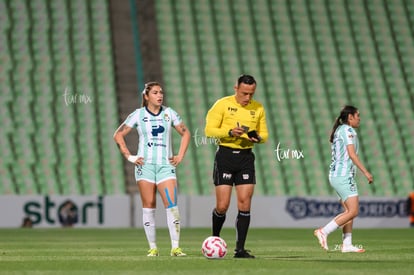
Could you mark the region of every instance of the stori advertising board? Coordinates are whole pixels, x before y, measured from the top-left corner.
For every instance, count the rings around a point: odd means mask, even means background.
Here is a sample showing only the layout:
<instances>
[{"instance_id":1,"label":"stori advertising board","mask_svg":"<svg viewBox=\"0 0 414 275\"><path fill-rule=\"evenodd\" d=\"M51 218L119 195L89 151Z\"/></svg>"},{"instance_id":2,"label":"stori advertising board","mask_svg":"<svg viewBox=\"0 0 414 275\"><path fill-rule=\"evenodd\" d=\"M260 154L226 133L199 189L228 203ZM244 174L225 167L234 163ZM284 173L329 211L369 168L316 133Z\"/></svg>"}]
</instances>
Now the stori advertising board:
<instances>
[{"instance_id":1,"label":"stori advertising board","mask_svg":"<svg viewBox=\"0 0 414 275\"><path fill-rule=\"evenodd\" d=\"M72 201L78 217L74 227L78 228L89 227L93 228L142 227L142 213L139 195L131 196L125 195L103 196L11 196L0 196L0 227L5 228L21 227L24 217L30 217L34 228L62 227L59 218L59 213L67 199ZM251 227L306 228L315 228L323 225L343 210L335 197L286 197L254 196L252 203ZM359 214L354 223L354 228L403 228L409 226L408 218L406 214L406 198L372 197L361 197ZM178 196L182 227L211 227L211 212L215 204L215 196ZM165 210L158 195L156 218L157 227L167 227ZM224 227L234 227L234 222L237 214L236 203L236 198L233 196Z\"/></svg>"}]
</instances>

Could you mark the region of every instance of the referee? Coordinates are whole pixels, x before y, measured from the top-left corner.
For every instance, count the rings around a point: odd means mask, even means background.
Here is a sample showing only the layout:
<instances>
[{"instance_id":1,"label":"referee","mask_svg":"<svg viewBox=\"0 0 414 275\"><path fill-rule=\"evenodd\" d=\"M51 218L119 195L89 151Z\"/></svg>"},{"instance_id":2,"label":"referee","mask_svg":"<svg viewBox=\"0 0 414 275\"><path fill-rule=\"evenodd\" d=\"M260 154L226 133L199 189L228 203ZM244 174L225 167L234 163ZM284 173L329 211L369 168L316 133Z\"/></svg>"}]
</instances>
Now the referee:
<instances>
[{"instance_id":1,"label":"referee","mask_svg":"<svg viewBox=\"0 0 414 275\"><path fill-rule=\"evenodd\" d=\"M249 75L241 75L238 79L234 87L235 94L233 95L224 97L216 101L207 114L206 119L205 136L210 137L218 138L220 143L215 156L213 176L216 196L216 205L212 213L212 236L219 236L226 217L226 213L229 207L233 185L236 189L238 213L236 221L237 240L234 258L254 258L245 247L245 243L250 221L251 200L256 182L255 175L255 157L252 150L255 143L264 143L268 137L265 112L262 104L252 99L256 89L256 82L253 76Z\"/></svg>"}]
</instances>

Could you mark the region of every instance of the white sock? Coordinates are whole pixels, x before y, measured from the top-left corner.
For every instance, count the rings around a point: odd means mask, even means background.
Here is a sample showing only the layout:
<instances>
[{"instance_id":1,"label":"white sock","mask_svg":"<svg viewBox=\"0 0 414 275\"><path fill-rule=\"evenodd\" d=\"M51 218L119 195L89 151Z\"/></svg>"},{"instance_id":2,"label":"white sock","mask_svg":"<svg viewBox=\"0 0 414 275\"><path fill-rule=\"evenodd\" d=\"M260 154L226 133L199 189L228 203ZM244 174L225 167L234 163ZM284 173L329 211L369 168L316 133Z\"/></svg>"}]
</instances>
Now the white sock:
<instances>
[{"instance_id":1,"label":"white sock","mask_svg":"<svg viewBox=\"0 0 414 275\"><path fill-rule=\"evenodd\" d=\"M155 210L157 209L149 208L143 208L143 225L144 229L149 245L150 249L157 248L156 242L156 238L155 217Z\"/></svg>"},{"instance_id":2,"label":"white sock","mask_svg":"<svg viewBox=\"0 0 414 275\"><path fill-rule=\"evenodd\" d=\"M178 206L173 206L175 207L168 208L166 209L167 221L168 226L171 240L171 245L172 249L179 247L180 231L180 218Z\"/></svg>"},{"instance_id":3,"label":"white sock","mask_svg":"<svg viewBox=\"0 0 414 275\"><path fill-rule=\"evenodd\" d=\"M338 229L339 226L338 225L335 221L336 220L333 220L331 221L326 225L322 228L322 232L326 235L328 235L337 229Z\"/></svg>"},{"instance_id":4,"label":"white sock","mask_svg":"<svg viewBox=\"0 0 414 275\"><path fill-rule=\"evenodd\" d=\"M352 245L352 233L344 233L343 236L343 245Z\"/></svg>"}]
</instances>

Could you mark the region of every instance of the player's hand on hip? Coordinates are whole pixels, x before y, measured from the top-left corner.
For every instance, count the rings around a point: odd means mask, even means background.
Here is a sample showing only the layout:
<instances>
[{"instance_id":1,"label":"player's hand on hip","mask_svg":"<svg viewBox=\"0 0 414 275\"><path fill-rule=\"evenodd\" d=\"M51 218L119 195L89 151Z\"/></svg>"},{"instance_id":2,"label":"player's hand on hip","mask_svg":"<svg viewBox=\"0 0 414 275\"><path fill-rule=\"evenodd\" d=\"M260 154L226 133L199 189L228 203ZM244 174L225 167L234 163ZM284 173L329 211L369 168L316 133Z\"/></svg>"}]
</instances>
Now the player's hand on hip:
<instances>
[{"instance_id":1,"label":"player's hand on hip","mask_svg":"<svg viewBox=\"0 0 414 275\"><path fill-rule=\"evenodd\" d=\"M183 157L178 156L174 156L170 158L169 157L170 164L174 165L172 166L177 166L180 162L181 164L182 158Z\"/></svg>"},{"instance_id":2,"label":"player's hand on hip","mask_svg":"<svg viewBox=\"0 0 414 275\"><path fill-rule=\"evenodd\" d=\"M143 157L139 157L136 155L131 155L127 158L128 160L128 161L136 165L143 165L144 163L144 159Z\"/></svg>"}]
</instances>

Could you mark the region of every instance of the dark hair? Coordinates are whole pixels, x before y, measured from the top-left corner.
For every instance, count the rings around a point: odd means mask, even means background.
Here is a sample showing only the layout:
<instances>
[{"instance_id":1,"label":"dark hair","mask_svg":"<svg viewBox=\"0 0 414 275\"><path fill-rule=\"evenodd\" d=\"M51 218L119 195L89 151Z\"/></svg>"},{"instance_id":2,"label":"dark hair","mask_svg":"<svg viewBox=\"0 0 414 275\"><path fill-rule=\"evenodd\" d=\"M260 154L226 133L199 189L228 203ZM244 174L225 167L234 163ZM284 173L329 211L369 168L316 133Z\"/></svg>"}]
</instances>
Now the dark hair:
<instances>
[{"instance_id":1,"label":"dark hair","mask_svg":"<svg viewBox=\"0 0 414 275\"><path fill-rule=\"evenodd\" d=\"M336 119L331 132L329 141L332 143L333 141L334 135L336 130L340 125L344 124L348 124L348 117L349 115L353 115L358 112L358 109L356 107L349 105L345 105L347 106L344 106L339 115Z\"/></svg>"},{"instance_id":2,"label":"dark hair","mask_svg":"<svg viewBox=\"0 0 414 275\"><path fill-rule=\"evenodd\" d=\"M245 74L241 75L238 79L237 84L238 86L242 83L250 85L256 84L256 81L253 76L249 75L243 75Z\"/></svg>"},{"instance_id":3,"label":"dark hair","mask_svg":"<svg viewBox=\"0 0 414 275\"><path fill-rule=\"evenodd\" d=\"M148 94L152 87L156 86L160 86L161 87L160 83L153 81L154 82L149 82L145 84L144 90L142 92L142 107L146 107L148 104L147 100L145 99L145 95L149 95Z\"/></svg>"}]
</instances>

